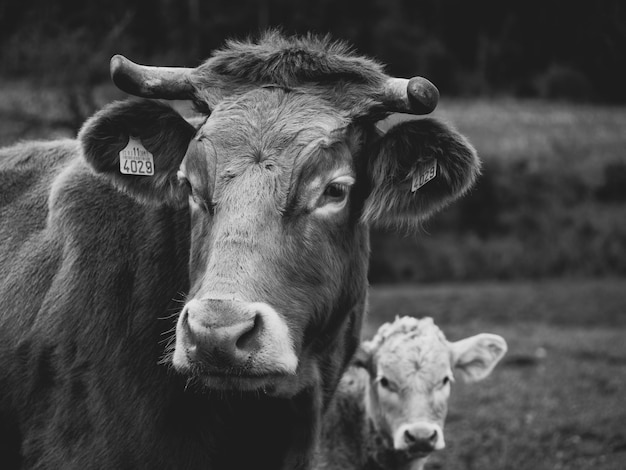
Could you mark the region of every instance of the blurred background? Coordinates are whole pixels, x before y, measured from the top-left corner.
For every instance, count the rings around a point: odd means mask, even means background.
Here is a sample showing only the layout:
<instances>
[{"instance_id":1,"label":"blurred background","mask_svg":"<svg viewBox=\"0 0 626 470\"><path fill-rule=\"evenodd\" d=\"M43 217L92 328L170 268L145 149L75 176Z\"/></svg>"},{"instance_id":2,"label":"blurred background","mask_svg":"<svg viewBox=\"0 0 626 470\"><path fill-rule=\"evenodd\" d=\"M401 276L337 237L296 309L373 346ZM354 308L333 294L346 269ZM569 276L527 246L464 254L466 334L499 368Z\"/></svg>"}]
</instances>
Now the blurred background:
<instances>
[{"instance_id":1,"label":"blurred background","mask_svg":"<svg viewBox=\"0 0 626 470\"><path fill-rule=\"evenodd\" d=\"M484 331L502 334L511 346L507 359L486 383L454 388L447 434L448 448L433 460L430 468L491 469L622 469L626 460L626 344L626 7L620 0L590 2L557 0L496 1L426 0L247 0L125 0L93 1L5 0L0 3L0 144L9 145L21 140L74 136L87 116L111 100L125 98L109 83L108 62L118 52L142 64L196 66L227 38L244 38L268 27L280 27L287 33L315 32L351 42L358 51L387 64L387 72L401 77L426 76L440 88L442 99L433 117L447 121L470 138L484 162L484 171L474 191L424 224L419 234L372 231L371 309L363 336L367 336L396 315L432 316L452 340ZM185 103L174 103L185 113Z\"/></svg>"}]
</instances>

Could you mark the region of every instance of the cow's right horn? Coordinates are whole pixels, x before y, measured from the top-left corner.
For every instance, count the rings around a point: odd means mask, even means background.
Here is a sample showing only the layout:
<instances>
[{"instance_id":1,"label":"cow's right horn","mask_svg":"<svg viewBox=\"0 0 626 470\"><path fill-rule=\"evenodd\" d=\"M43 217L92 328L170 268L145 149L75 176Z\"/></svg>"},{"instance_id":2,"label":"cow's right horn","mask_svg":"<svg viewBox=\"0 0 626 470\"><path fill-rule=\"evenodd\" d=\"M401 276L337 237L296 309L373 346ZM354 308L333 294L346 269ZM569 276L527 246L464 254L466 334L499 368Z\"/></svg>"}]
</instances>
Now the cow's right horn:
<instances>
[{"instance_id":1,"label":"cow's right horn","mask_svg":"<svg viewBox=\"0 0 626 470\"><path fill-rule=\"evenodd\" d=\"M194 98L194 89L190 80L190 74L195 69L178 67L159 67L139 65L120 55L114 55L110 62L110 69L111 77L116 86L127 93L137 96L148 98L157 98L173 100L187 100Z\"/></svg>"},{"instance_id":2,"label":"cow's right horn","mask_svg":"<svg viewBox=\"0 0 626 470\"><path fill-rule=\"evenodd\" d=\"M439 98L439 91L430 81L422 77L415 77L408 79L389 77L382 88L381 99L383 106L390 111L413 114L427 114L433 111L437 105Z\"/></svg>"}]
</instances>

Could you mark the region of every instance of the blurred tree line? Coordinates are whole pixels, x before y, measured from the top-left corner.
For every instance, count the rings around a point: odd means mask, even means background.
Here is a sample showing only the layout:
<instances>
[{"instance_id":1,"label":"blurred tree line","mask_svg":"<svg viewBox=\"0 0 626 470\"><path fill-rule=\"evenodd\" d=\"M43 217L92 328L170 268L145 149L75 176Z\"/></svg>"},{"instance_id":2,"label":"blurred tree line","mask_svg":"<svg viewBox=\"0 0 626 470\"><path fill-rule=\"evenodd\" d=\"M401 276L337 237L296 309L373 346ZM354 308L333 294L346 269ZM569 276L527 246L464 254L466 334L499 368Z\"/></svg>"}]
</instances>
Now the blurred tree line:
<instances>
[{"instance_id":1,"label":"blurred tree line","mask_svg":"<svg viewBox=\"0 0 626 470\"><path fill-rule=\"evenodd\" d=\"M244 37L269 27L281 27L287 33L315 32L350 41L360 52L377 58L388 65L388 71L399 76L425 75L447 95L490 95L501 94L614 103L626 103L626 4L619 0L594 1L540 0L511 1L485 0L474 2L459 0L209 0L109 0L105 2L62 0L3 0L0 4L0 51L1 75L5 77L35 77L55 83L93 84L107 79L109 56L121 52L137 62L195 66L228 37Z\"/></svg>"}]
</instances>

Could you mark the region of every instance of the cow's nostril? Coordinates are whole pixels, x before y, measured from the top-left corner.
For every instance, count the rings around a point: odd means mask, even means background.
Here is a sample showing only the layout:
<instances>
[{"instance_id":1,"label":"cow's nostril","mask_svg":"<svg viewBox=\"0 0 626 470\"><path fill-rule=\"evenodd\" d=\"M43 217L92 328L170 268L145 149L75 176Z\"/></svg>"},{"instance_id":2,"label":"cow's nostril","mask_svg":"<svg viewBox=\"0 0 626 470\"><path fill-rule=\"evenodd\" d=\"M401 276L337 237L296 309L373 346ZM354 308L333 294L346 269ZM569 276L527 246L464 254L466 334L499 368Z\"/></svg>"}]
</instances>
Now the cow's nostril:
<instances>
[{"instance_id":1,"label":"cow's nostril","mask_svg":"<svg viewBox=\"0 0 626 470\"><path fill-rule=\"evenodd\" d=\"M406 441L406 442L410 444L415 442L416 440L415 436L412 435L409 430L405 430L404 436Z\"/></svg>"},{"instance_id":2,"label":"cow's nostril","mask_svg":"<svg viewBox=\"0 0 626 470\"><path fill-rule=\"evenodd\" d=\"M257 314L247 330L242 332L240 336L236 339L235 345L238 350L245 351L249 351L255 348L256 344L258 340L259 332L261 328L261 320L260 315Z\"/></svg>"},{"instance_id":3,"label":"cow's nostril","mask_svg":"<svg viewBox=\"0 0 626 470\"><path fill-rule=\"evenodd\" d=\"M433 430L433 432L430 437L429 440L433 445L436 443L438 436L437 430Z\"/></svg>"}]
</instances>

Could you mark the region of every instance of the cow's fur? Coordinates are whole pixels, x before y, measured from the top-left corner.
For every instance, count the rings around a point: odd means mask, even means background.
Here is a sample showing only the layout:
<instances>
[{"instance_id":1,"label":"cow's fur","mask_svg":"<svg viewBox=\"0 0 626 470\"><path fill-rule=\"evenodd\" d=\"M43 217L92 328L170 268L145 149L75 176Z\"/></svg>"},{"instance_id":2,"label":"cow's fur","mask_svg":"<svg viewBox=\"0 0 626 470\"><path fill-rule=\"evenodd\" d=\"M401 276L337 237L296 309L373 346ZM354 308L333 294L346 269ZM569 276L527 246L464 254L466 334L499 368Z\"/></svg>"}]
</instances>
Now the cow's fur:
<instances>
[{"instance_id":1,"label":"cow's fur","mask_svg":"<svg viewBox=\"0 0 626 470\"><path fill-rule=\"evenodd\" d=\"M196 129L172 109L156 101L132 100L108 105L85 124L77 140L23 144L0 151L0 300L0 461L11 462L8 468L250 468L307 468L319 429L319 419L356 347L367 299L368 225L424 216L471 185L479 169L475 152L458 134L429 119L404 125L382 137L374 131L374 120L379 116L377 96L367 94L381 78L380 66L323 40L284 38L274 33L257 43L232 43L198 69L201 108L211 115ZM188 343L182 342L189 305L207 305L214 300L232 311L255 304L271 314L245 368L228 368L211 354L192 356ZM396 182L407 179L405 172L427 158L437 158L441 176L414 193L396 187L391 198L376 192L383 173ZM155 156L155 177L120 175L118 155L132 135ZM340 171L355 179L344 208L334 204L325 187ZM403 136L431 136L427 147L438 152L423 156L424 144ZM274 371L285 350L290 354L289 367ZM257 383L239 374L251 371L262 376ZM267 344L266 338L286 340L280 347ZM280 325L283 334L267 325ZM218 321L231 321L225 313Z\"/></svg>"},{"instance_id":2,"label":"cow's fur","mask_svg":"<svg viewBox=\"0 0 626 470\"><path fill-rule=\"evenodd\" d=\"M357 55L346 43L333 41L328 37L322 38L310 35L304 38L286 38L277 31L269 31L258 40L238 41L229 41L226 47L213 53L212 57L194 71L191 81L197 91L196 107L200 110L212 109L226 97L244 93L257 86L277 86L318 96L353 117L370 116L374 113L384 113L378 93L386 77L382 66L374 60Z\"/></svg>"},{"instance_id":3,"label":"cow's fur","mask_svg":"<svg viewBox=\"0 0 626 470\"><path fill-rule=\"evenodd\" d=\"M372 339L363 343L352 364L345 373L324 418L324 427L315 465L316 470L422 470L431 451L444 448L443 428L453 372L467 382L481 380L488 376L506 352L507 344L501 336L484 333L454 342L448 342L443 333L430 318L403 317L382 325ZM402 432L417 426L439 434L436 439L422 443L413 442L414 447L402 440ZM380 380L389 380L393 386L380 386Z\"/></svg>"}]
</instances>

